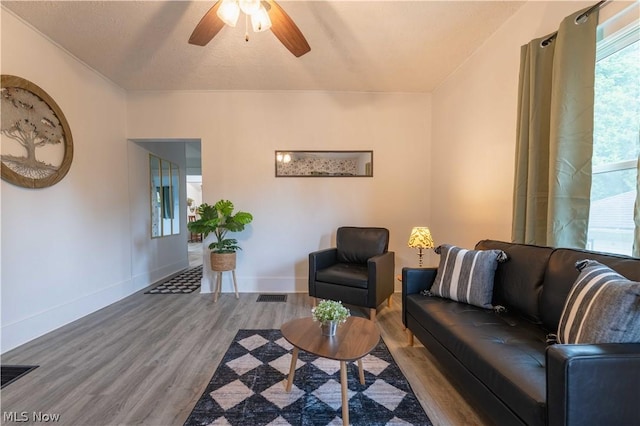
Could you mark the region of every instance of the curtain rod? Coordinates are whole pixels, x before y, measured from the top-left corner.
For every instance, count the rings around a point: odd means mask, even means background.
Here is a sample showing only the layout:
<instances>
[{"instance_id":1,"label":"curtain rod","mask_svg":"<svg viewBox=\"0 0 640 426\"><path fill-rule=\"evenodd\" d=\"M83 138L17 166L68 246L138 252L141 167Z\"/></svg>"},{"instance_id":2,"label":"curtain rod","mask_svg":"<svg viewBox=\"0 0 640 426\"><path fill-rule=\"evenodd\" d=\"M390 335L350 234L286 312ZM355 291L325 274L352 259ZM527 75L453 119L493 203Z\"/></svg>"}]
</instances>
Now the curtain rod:
<instances>
[{"instance_id":1,"label":"curtain rod","mask_svg":"<svg viewBox=\"0 0 640 426\"><path fill-rule=\"evenodd\" d=\"M586 19L587 19L592 12L600 8L611 0L602 0L599 1L587 10L581 14L576 17L575 22L576 24L581 23ZM540 43L541 47L545 47L551 43L555 39L557 35L557 31L551 35Z\"/></svg>"}]
</instances>

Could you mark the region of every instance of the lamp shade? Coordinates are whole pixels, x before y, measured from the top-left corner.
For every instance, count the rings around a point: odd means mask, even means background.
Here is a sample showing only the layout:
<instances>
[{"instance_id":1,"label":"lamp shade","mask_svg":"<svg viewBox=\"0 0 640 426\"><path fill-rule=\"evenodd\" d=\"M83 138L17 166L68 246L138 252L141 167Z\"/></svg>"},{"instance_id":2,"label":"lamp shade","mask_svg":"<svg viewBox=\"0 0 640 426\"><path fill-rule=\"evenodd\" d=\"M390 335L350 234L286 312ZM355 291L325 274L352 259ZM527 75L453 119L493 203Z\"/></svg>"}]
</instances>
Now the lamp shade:
<instances>
[{"instance_id":1,"label":"lamp shade","mask_svg":"<svg viewBox=\"0 0 640 426\"><path fill-rule=\"evenodd\" d=\"M235 27L239 17L240 9L236 0L223 0L218 9L217 15L225 24L230 26Z\"/></svg>"},{"instance_id":2,"label":"lamp shade","mask_svg":"<svg viewBox=\"0 0 640 426\"><path fill-rule=\"evenodd\" d=\"M252 28L254 32L258 32L265 31L271 28L271 21L267 11L262 5L258 10L251 15Z\"/></svg>"},{"instance_id":3,"label":"lamp shade","mask_svg":"<svg viewBox=\"0 0 640 426\"><path fill-rule=\"evenodd\" d=\"M261 1L259 0L239 0L239 6L240 8L245 14L250 15L254 14L256 12L260 9L261 5Z\"/></svg>"},{"instance_id":4,"label":"lamp shade","mask_svg":"<svg viewBox=\"0 0 640 426\"><path fill-rule=\"evenodd\" d=\"M421 249L430 248L434 248L434 243L430 231L428 227L414 227L409 238L408 246L414 248L423 248Z\"/></svg>"}]
</instances>

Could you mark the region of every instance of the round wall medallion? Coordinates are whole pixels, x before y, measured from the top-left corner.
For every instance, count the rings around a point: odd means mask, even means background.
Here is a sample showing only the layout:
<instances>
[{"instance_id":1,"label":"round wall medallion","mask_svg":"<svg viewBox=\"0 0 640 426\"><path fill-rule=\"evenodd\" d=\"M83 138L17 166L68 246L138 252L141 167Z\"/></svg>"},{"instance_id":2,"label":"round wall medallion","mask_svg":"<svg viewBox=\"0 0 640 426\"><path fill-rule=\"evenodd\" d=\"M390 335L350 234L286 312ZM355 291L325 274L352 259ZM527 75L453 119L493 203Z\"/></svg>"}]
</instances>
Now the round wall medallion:
<instances>
[{"instance_id":1,"label":"round wall medallion","mask_svg":"<svg viewBox=\"0 0 640 426\"><path fill-rule=\"evenodd\" d=\"M71 165L73 154L73 144L71 132L67 120L58 105L43 89L31 82L19 77L8 75L2 75L0 96L1 104L1 173L2 179L19 186L30 188L41 188L54 185L66 175Z\"/></svg>"}]
</instances>

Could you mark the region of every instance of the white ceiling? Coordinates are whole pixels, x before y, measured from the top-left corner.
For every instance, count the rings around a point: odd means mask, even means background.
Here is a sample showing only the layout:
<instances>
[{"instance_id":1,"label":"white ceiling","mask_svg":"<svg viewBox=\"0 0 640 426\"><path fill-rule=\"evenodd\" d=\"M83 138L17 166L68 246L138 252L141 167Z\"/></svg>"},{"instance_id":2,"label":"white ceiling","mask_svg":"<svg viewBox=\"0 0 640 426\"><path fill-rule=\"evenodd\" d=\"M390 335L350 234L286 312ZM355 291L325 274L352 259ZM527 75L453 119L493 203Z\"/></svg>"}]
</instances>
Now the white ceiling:
<instances>
[{"instance_id":1,"label":"white ceiling","mask_svg":"<svg viewBox=\"0 0 640 426\"><path fill-rule=\"evenodd\" d=\"M250 42L244 42L244 28L242 17L236 28L226 27L204 48L186 43L193 29L214 1L113 1L2 1L3 5L93 68L127 90L307 90L395 92L430 92L452 72L525 2L510 1L365 1L278 1L304 34L312 51L297 59L284 48L270 31L257 34L250 32Z\"/></svg>"}]
</instances>

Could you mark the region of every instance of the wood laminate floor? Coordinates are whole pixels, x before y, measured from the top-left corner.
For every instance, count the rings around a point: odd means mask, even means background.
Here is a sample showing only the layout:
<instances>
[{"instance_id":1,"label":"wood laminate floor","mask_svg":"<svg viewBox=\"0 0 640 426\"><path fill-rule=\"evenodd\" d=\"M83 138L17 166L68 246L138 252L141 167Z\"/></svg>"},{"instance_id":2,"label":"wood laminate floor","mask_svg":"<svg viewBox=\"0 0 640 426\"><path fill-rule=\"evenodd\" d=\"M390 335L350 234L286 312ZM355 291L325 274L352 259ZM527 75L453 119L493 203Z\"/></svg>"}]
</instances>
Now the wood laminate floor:
<instances>
[{"instance_id":1,"label":"wood laminate floor","mask_svg":"<svg viewBox=\"0 0 640 426\"><path fill-rule=\"evenodd\" d=\"M0 391L2 424L17 424L9 421L12 412L17 419L25 412L29 420L18 424L38 424L34 413L59 415L59 425L182 425L202 393L237 331L241 329L276 329L290 319L310 315L312 300L305 294L289 294L287 303L256 302L257 294L241 294L238 301L230 294L223 294L217 303L213 303L213 296L197 293L174 295L145 295L143 290L116 303L10 351L2 356L2 364L34 364L40 367ZM415 347L407 347L405 333L402 329L400 295L395 293L392 307L380 307L377 318L382 337L412 386L429 417L435 425L481 425L487 423L453 387L426 349L417 343Z\"/></svg>"}]
</instances>

